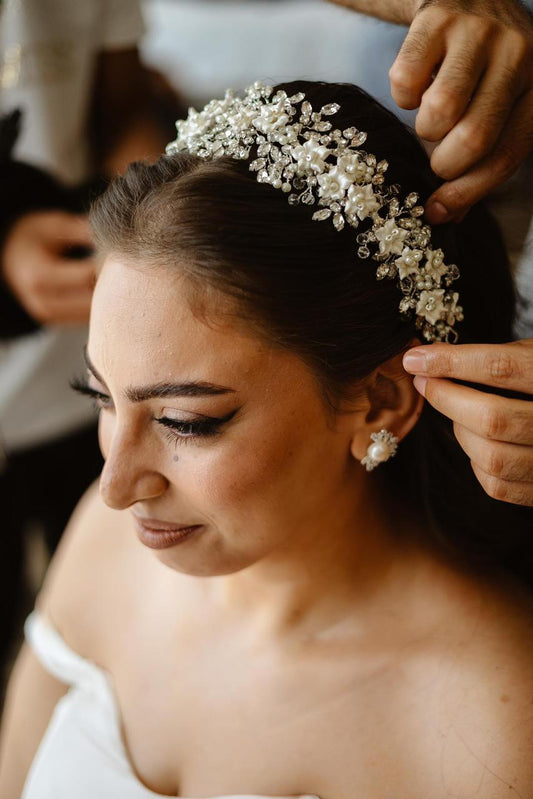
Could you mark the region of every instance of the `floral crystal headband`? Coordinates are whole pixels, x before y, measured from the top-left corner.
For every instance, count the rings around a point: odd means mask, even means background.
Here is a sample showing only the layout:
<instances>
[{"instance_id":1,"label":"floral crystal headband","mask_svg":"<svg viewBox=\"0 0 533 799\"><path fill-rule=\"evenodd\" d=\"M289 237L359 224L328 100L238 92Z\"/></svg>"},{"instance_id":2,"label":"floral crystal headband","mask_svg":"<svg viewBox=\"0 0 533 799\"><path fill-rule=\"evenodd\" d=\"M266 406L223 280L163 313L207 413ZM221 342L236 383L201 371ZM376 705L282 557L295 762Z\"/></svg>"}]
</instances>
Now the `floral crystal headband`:
<instances>
[{"instance_id":1,"label":"floral crystal headband","mask_svg":"<svg viewBox=\"0 0 533 799\"><path fill-rule=\"evenodd\" d=\"M414 317L416 327L426 341L457 341L458 335L453 326L464 319L458 293L450 290L451 285L460 275L458 266L445 264L442 250L431 248L431 228L420 220L425 210L418 204L418 195L412 192L401 203L398 185L387 185L384 178L389 165L361 149L368 135L354 127L340 131L328 120L340 110L339 104L332 103L315 112L303 93L289 96L257 81L246 90L243 100L228 90L224 99L210 101L200 113L191 108L187 119L176 122L177 138L166 147L167 154L186 152L208 160L227 157L248 161L252 148L257 148L257 156L249 165L250 170L257 173L257 182L269 184L287 194L289 204L316 206L312 219L319 221L331 220L337 232L348 226L357 229L364 220L371 220L356 237L358 258L372 258L377 264L376 279L396 279L403 296L399 305L400 314L407 319Z\"/></svg>"}]
</instances>

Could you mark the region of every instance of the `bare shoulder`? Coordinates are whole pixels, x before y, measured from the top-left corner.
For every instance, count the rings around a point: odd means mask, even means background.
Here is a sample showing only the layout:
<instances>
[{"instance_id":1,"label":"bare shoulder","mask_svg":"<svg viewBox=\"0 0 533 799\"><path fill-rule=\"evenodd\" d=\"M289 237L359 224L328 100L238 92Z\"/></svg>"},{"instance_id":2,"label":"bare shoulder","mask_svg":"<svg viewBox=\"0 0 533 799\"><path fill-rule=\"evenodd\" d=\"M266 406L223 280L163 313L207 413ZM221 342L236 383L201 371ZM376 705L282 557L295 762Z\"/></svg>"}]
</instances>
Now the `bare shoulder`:
<instances>
[{"instance_id":1,"label":"bare shoulder","mask_svg":"<svg viewBox=\"0 0 533 799\"><path fill-rule=\"evenodd\" d=\"M112 619L119 611L120 604L124 599L120 587L129 583L125 578L128 568L132 568L132 560L138 557L137 548L132 545L131 521L127 512L112 510L104 504L99 494L97 484L93 484L79 502L66 529L61 542L51 564L37 602L37 608L44 614L70 645L83 655L91 656L95 638L105 631L105 622Z\"/></svg>"},{"instance_id":2,"label":"bare shoulder","mask_svg":"<svg viewBox=\"0 0 533 799\"><path fill-rule=\"evenodd\" d=\"M427 668L425 683L432 700L420 705L415 716L419 727L421 778L435 783L429 787L434 797L445 797L474 793L487 799L514 796L530 799L533 795L533 597L510 582L472 578L458 578L455 596L453 588L439 627L426 653L428 658L417 663L417 668Z\"/></svg>"}]
</instances>

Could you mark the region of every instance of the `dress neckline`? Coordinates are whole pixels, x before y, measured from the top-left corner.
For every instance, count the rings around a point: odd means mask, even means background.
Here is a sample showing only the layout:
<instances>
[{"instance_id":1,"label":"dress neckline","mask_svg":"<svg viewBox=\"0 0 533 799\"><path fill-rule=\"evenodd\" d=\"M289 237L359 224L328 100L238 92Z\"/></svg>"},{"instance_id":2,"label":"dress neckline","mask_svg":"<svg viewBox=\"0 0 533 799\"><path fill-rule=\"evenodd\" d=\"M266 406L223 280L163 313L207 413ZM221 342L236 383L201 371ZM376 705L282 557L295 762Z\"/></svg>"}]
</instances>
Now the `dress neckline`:
<instances>
[{"instance_id":1,"label":"dress neckline","mask_svg":"<svg viewBox=\"0 0 533 799\"><path fill-rule=\"evenodd\" d=\"M99 683L99 687L105 692L108 706L112 714L114 727L114 739L119 750L120 756L131 778L146 795L147 799L194 799L179 794L169 795L154 792L141 781L136 772L127 750L122 731L120 710L113 684L113 677L109 672L92 661L82 657L69 646L53 624L38 611L34 611L28 618L26 624L26 631L30 641L34 645L40 643L53 649L64 661L69 660L75 666L77 671L83 671L87 677L92 678ZM282 796L276 795L240 794L220 795L212 797L202 797L202 799L321 799L316 795L307 794Z\"/></svg>"}]
</instances>

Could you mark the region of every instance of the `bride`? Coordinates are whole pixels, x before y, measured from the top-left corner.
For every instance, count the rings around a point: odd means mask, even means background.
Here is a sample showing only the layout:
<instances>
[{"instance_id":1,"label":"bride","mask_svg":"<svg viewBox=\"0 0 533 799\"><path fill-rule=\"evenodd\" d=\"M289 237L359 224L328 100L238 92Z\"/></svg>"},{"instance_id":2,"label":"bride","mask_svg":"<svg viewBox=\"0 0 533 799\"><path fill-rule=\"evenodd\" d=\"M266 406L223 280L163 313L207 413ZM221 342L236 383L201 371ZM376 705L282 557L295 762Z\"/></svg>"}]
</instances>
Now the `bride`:
<instances>
[{"instance_id":1,"label":"bride","mask_svg":"<svg viewBox=\"0 0 533 799\"><path fill-rule=\"evenodd\" d=\"M100 441L106 460L99 487L91 488L75 513L26 629L27 640L14 669L4 714L0 782L1 799L68 799L232 796L379 799L529 796L533 786L533 638L531 513L490 500L479 487L444 418L426 406L401 365L402 352L415 340L503 341L511 338L514 295L498 233L480 208L460 226L431 232L423 223L420 204L435 186L425 155L408 130L356 87L299 82L274 90L256 83L241 100L230 95L178 125L178 138L156 165L134 164L110 186L91 213L103 262L94 297L85 377L74 385L100 408Z\"/></svg>"}]
</instances>

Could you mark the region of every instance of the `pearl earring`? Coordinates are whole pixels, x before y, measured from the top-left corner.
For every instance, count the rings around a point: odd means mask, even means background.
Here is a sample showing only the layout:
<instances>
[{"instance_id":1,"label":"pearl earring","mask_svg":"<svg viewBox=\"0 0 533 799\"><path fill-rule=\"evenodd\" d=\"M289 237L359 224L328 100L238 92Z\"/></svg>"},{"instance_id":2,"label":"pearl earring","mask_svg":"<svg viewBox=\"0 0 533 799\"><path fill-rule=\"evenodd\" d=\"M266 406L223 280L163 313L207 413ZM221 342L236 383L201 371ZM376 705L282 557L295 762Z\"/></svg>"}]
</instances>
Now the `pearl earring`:
<instances>
[{"instance_id":1,"label":"pearl earring","mask_svg":"<svg viewBox=\"0 0 533 799\"><path fill-rule=\"evenodd\" d=\"M383 428L379 433L372 433L371 438L373 442L368 448L366 456L362 459L361 464L367 468L365 469L369 472L376 468L379 464L387 461L391 458L395 456L397 452L399 439Z\"/></svg>"}]
</instances>

